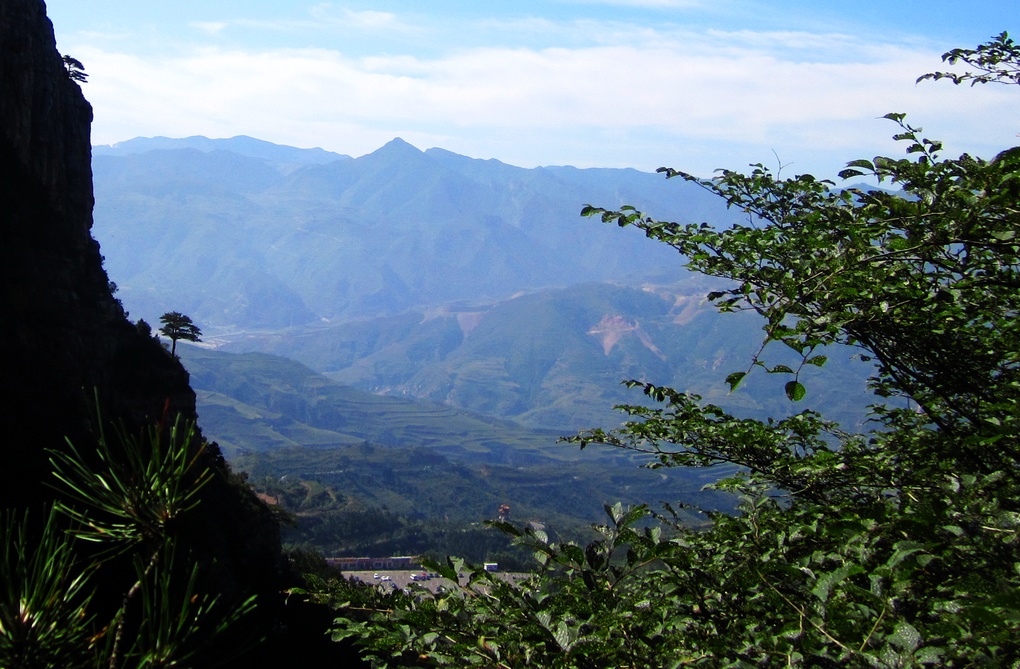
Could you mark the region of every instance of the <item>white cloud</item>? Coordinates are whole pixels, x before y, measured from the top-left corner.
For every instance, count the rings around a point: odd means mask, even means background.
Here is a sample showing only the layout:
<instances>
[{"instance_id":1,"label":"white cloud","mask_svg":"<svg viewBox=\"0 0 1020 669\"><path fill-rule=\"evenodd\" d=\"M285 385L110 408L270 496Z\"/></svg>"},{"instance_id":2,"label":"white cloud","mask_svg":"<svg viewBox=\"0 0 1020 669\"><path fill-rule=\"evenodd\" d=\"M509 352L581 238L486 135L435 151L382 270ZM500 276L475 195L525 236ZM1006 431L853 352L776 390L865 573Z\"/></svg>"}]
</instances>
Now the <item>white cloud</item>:
<instances>
[{"instance_id":1,"label":"white cloud","mask_svg":"<svg viewBox=\"0 0 1020 669\"><path fill-rule=\"evenodd\" d=\"M350 23L356 26L364 28L391 30L401 26L395 14L387 12L371 11L356 11L345 9L344 14Z\"/></svg>"},{"instance_id":2,"label":"white cloud","mask_svg":"<svg viewBox=\"0 0 1020 669\"><path fill-rule=\"evenodd\" d=\"M233 20L232 23L256 33L263 32L298 35L302 41L318 42L324 35L346 40L371 36L378 38L392 39L400 36L421 32L420 28L393 13L370 10L357 11L344 8L334 8L330 3L313 6L309 9L307 15L297 18L279 18L269 19L241 17Z\"/></svg>"},{"instance_id":3,"label":"white cloud","mask_svg":"<svg viewBox=\"0 0 1020 669\"><path fill-rule=\"evenodd\" d=\"M801 33L649 33L655 39L619 41L580 48L466 48L429 58L401 55L354 58L330 49L233 50L206 48L148 59L97 49L79 51L91 75L85 91L95 107L94 141L107 144L140 135L251 135L276 142L325 148L354 155L369 152L398 134L423 148L434 145L482 158L492 157L518 164L630 165L650 169L668 163L694 172L770 159L772 149L806 169L834 173L845 160L892 149L887 138L895 129L874 120L888 111L902 111L962 151L1007 145L1020 129L1011 98L999 89L963 90L940 84L913 85L918 74L939 66L938 53L892 45L862 43L848 36ZM389 22L382 13L372 12L359 20Z\"/></svg>"},{"instance_id":4,"label":"white cloud","mask_svg":"<svg viewBox=\"0 0 1020 669\"><path fill-rule=\"evenodd\" d=\"M209 35L214 35L223 31L228 25L226 22L192 22L191 26Z\"/></svg>"},{"instance_id":5,"label":"white cloud","mask_svg":"<svg viewBox=\"0 0 1020 669\"><path fill-rule=\"evenodd\" d=\"M316 22L335 25L363 30L384 31L405 31L410 29L409 25L404 23L395 13L372 10L354 10L347 8L334 8L331 3L324 3L313 7L310 11L310 15Z\"/></svg>"}]
</instances>

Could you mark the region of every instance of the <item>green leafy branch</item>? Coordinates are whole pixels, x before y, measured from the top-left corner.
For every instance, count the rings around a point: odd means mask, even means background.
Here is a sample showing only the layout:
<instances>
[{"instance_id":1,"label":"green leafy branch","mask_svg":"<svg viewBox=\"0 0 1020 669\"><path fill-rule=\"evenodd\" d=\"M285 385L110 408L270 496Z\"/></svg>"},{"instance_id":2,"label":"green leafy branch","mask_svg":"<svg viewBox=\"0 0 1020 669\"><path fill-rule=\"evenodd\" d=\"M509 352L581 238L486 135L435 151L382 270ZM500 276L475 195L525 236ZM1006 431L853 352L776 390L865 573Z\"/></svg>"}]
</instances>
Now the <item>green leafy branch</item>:
<instances>
[{"instance_id":1,"label":"green leafy branch","mask_svg":"<svg viewBox=\"0 0 1020 669\"><path fill-rule=\"evenodd\" d=\"M981 83L1020 84L1020 50L1006 31L996 36L989 42L972 49L957 48L943 54L942 60L949 64L963 63L975 68L977 72L954 73L950 72L936 72L923 75L916 81L948 79L958 85L968 80L972 86Z\"/></svg>"}]
</instances>

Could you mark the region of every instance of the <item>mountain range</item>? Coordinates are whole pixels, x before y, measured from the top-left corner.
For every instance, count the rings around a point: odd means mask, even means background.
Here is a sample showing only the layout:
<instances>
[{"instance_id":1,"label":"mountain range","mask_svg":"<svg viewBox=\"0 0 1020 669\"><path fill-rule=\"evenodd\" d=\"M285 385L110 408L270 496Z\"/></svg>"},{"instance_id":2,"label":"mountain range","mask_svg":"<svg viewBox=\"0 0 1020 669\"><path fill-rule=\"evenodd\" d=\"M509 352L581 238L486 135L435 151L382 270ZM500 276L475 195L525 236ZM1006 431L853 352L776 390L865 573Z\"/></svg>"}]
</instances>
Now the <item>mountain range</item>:
<instances>
[{"instance_id":1,"label":"mountain range","mask_svg":"<svg viewBox=\"0 0 1020 669\"><path fill-rule=\"evenodd\" d=\"M272 353L300 361L334 381L374 393L426 400L513 420L521 424L564 431L619 424L623 417L614 405L639 404L645 399L638 391L625 388L621 382L631 379L687 390L743 415L762 418L783 416L807 406L825 409L825 414L849 427L859 427L865 413L866 379L872 368L855 359L852 350L834 347L824 369L811 367L801 372L810 394L802 405L789 403L783 390L786 376L751 373L738 391L730 394L725 375L746 369L761 340L760 323L750 314L720 314L703 299L713 282L693 278L669 285L589 283L528 293L495 303L456 305L338 324L327 324L237 336L219 346L222 351ZM768 350L772 364L797 365L790 351L775 346Z\"/></svg>"},{"instance_id":2,"label":"mountain range","mask_svg":"<svg viewBox=\"0 0 1020 669\"><path fill-rule=\"evenodd\" d=\"M669 271L675 276L683 274L674 252L631 231L580 219L579 211L586 202L610 207L629 203L680 221L733 217L717 199L693 185L634 170L557 167L522 169L491 160L476 160L438 149L421 151L398 138L360 158L277 146L249 138L133 141L95 149L93 161L96 200L94 234L103 246L108 272L119 287L119 295L132 314L151 319L170 309L187 313L209 332L283 327L389 315L451 302L504 299L518 292Z\"/></svg>"}]
</instances>

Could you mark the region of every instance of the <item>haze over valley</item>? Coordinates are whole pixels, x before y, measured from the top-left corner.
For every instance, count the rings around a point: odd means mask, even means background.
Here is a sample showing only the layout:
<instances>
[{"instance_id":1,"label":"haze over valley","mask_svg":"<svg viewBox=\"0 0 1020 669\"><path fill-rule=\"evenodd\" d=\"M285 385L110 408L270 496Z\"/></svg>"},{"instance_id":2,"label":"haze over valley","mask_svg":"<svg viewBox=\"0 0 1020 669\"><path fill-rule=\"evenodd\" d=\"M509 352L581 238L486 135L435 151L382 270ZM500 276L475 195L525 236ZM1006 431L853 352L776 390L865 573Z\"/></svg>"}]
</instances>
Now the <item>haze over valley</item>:
<instances>
[{"instance_id":1,"label":"haze over valley","mask_svg":"<svg viewBox=\"0 0 1020 669\"><path fill-rule=\"evenodd\" d=\"M613 427L625 418L612 407L644 399L620 382L635 379L678 387L755 417L787 415L793 407L782 392L782 378L754 374L740 391L730 394L722 378L747 366L760 340L760 323L749 315L721 317L703 299L717 282L685 272L677 252L634 231L578 216L582 205L635 205L652 215L685 222L742 220L743 216L693 184L629 169L522 168L433 149L424 152L397 138L363 158L282 146L246 137L189 139L143 138L93 149L96 201L94 233L102 245L108 271L131 318L152 321L171 309L189 314L204 332L200 351L181 345L181 357L192 373L203 429L233 458L294 448L342 448L361 443L432 450L437 456L474 466L540 467L584 458L632 471L636 462L604 450L582 453L556 439L589 427ZM832 356L825 380L812 385L810 401L850 427L861 425L868 368L845 351ZM627 496L624 489L605 485L589 502L595 511L603 501ZM671 473L672 491L696 497L700 484L675 483L687 475ZM808 384L823 375L811 368L803 378Z\"/></svg>"}]
</instances>

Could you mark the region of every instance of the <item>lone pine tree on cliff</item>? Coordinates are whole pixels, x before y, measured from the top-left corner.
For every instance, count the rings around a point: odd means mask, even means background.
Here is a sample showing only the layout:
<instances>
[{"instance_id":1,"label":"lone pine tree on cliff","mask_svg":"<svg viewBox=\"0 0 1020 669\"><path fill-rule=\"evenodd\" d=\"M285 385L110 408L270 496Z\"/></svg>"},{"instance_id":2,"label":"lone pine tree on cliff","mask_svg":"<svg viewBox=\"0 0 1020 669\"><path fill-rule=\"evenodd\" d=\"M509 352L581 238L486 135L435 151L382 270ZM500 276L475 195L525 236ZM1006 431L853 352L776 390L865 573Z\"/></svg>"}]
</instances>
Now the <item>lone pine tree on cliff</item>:
<instances>
[{"instance_id":1,"label":"lone pine tree on cliff","mask_svg":"<svg viewBox=\"0 0 1020 669\"><path fill-rule=\"evenodd\" d=\"M65 54L62 59L70 79L80 83L86 83L88 78L88 74L86 74L82 62L73 57Z\"/></svg>"},{"instance_id":2,"label":"lone pine tree on cliff","mask_svg":"<svg viewBox=\"0 0 1020 669\"><path fill-rule=\"evenodd\" d=\"M179 312L174 311L165 313L159 318L163 325L160 329L161 333L172 340L171 354L176 355L176 342L181 339L194 342L201 341L201 330L195 325L190 317Z\"/></svg>"}]
</instances>

